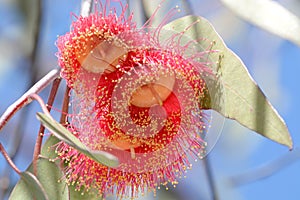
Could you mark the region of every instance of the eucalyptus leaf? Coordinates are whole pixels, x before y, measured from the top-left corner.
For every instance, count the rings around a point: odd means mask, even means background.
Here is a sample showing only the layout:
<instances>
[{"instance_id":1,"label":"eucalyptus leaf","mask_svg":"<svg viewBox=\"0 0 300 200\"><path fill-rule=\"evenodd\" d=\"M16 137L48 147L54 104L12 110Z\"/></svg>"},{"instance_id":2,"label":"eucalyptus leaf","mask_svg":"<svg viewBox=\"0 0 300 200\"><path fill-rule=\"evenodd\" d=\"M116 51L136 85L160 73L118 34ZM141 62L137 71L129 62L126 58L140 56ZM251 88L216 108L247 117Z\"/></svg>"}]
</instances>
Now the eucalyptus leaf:
<instances>
[{"instance_id":1,"label":"eucalyptus leaf","mask_svg":"<svg viewBox=\"0 0 300 200\"><path fill-rule=\"evenodd\" d=\"M41 153L44 158L38 159L38 177L35 177L32 173L32 163L27 172L21 173L21 178L13 190L8 200L30 200L35 199L40 200L79 200L91 200L89 199L97 200L101 200L102 198L96 196L96 195L85 192L83 195L81 191L75 190L75 186L69 186L62 180L64 176L63 173L56 163L48 161L57 156L52 148L55 145L60 141L54 136L50 136L42 147ZM44 159L48 157L50 159Z\"/></svg>"},{"instance_id":2,"label":"eucalyptus leaf","mask_svg":"<svg viewBox=\"0 0 300 200\"><path fill-rule=\"evenodd\" d=\"M42 188L41 191L33 190L34 182L29 183L23 178L24 174L26 177L33 176L32 171L33 171L32 163L27 171L22 173L20 181L18 182L13 190L9 199L12 200L30 200L34 199L32 195L35 195L36 199L62 200L68 200L69 195L68 188L65 183L59 181L63 178L63 173L56 163L48 161L56 157L55 152L50 148L55 144L60 141L53 136L50 136L45 143L42 148L42 152L41 153L44 158L40 158L37 163L38 174L35 178L40 185L38 185ZM42 198L38 193L45 192L46 198ZM46 160L45 158L50 158Z\"/></svg>"},{"instance_id":3,"label":"eucalyptus leaf","mask_svg":"<svg viewBox=\"0 0 300 200\"><path fill-rule=\"evenodd\" d=\"M82 153L100 163L109 167L117 167L119 163L117 158L113 155L103 151L96 151L88 149L80 140L73 135L70 131L60 124L45 114L41 113L37 113L37 117L45 127L51 131L57 138L63 141L69 145L75 148Z\"/></svg>"},{"instance_id":4,"label":"eucalyptus leaf","mask_svg":"<svg viewBox=\"0 0 300 200\"><path fill-rule=\"evenodd\" d=\"M16 186L13 191L9 198L9 200L29 200L36 199L45 200L49 200L48 196L44 188L36 176L34 176L31 172L25 171L20 174L21 178L21 179Z\"/></svg>"},{"instance_id":5,"label":"eucalyptus leaf","mask_svg":"<svg viewBox=\"0 0 300 200\"><path fill-rule=\"evenodd\" d=\"M69 186L70 196L70 200L102 200L103 198L96 194L94 193L96 192L82 192L75 189L75 185L71 185Z\"/></svg>"},{"instance_id":6,"label":"eucalyptus leaf","mask_svg":"<svg viewBox=\"0 0 300 200\"><path fill-rule=\"evenodd\" d=\"M62 180L64 175L61 169L55 163L51 162L47 159L39 159L38 162L38 178L43 185L48 195L50 200L62 200L66 199L67 200L69 196L69 193L68 188L65 183L60 180Z\"/></svg>"},{"instance_id":7,"label":"eucalyptus leaf","mask_svg":"<svg viewBox=\"0 0 300 200\"><path fill-rule=\"evenodd\" d=\"M222 89L217 92L213 91L208 91L218 95L207 95L205 100L207 108L213 109L220 113L227 118L234 119L242 125L274 141L292 148L292 141L287 126L276 110L275 110L261 90L252 78L244 64L237 55L232 52L226 45L210 23L205 18L194 16L187 16L176 20L164 26L165 30L181 33L179 36L182 44L186 44L190 40L194 40L199 46L199 50L203 49L211 51L209 59L218 64L213 67L213 70L222 85ZM188 25L194 25L187 29ZM223 92L220 95L219 91ZM224 99L221 101L218 99ZM220 101L222 103L218 105Z\"/></svg>"},{"instance_id":8,"label":"eucalyptus leaf","mask_svg":"<svg viewBox=\"0 0 300 200\"><path fill-rule=\"evenodd\" d=\"M57 154L56 154L54 149L53 149L55 145L61 141L56 137L54 135L50 135L49 138L47 138L46 142L42 145L41 154L41 155L50 159L55 159L57 156Z\"/></svg>"},{"instance_id":9,"label":"eucalyptus leaf","mask_svg":"<svg viewBox=\"0 0 300 200\"><path fill-rule=\"evenodd\" d=\"M300 19L294 14L282 6L277 2L269 0L221 0L222 3L229 8L235 13L242 18L270 32L281 37L291 41L300 46Z\"/></svg>"},{"instance_id":10,"label":"eucalyptus leaf","mask_svg":"<svg viewBox=\"0 0 300 200\"><path fill-rule=\"evenodd\" d=\"M69 195L68 189L66 186L66 184L59 181L63 176L63 173L55 163L51 162L47 159L39 159L37 163L38 174L36 178L32 173L32 166L26 171L21 174L21 178L13 190L9 199L12 200L30 200L35 199L48 200L67 200Z\"/></svg>"}]
</instances>

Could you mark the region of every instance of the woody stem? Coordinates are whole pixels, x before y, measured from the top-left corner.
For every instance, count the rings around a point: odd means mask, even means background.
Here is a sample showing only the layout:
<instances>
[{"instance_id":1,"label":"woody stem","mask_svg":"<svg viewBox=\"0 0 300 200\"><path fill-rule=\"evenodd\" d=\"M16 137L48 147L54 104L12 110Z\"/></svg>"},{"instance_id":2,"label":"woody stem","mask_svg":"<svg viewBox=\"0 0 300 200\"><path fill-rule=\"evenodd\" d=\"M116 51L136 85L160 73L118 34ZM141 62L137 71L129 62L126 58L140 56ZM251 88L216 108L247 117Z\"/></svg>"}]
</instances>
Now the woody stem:
<instances>
[{"instance_id":1,"label":"woody stem","mask_svg":"<svg viewBox=\"0 0 300 200\"><path fill-rule=\"evenodd\" d=\"M68 122L67 117L69 105L70 97L70 89L67 85L67 87L65 91L63 103L62 108L62 112L60 120L60 122L63 126L64 125Z\"/></svg>"},{"instance_id":2,"label":"woody stem","mask_svg":"<svg viewBox=\"0 0 300 200\"><path fill-rule=\"evenodd\" d=\"M29 98L31 94L36 94L38 93L47 87L53 80L59 76L60 70L58 69L54 69L52 70L32 87L22 96L16 101L6 109L6 110L0 118L0 132L3 128L11 118L16 113L22 108L30 103L31 103L32 99L30 98Z\"/></svg>"},{"instance_id":3,"label":"woody stem","mask_svg":"<svg viewBox=\"0 0 300 200\"><path fill-rule=\"evenodd\" d=\"M33 171L36 176L37 174L37 161L39 156L41 152L42 141L43 139L45 127L41 124L39 130L34 150L33 159ZM59 77L55 79L52 85L52 86L48 99L47 105L47 109L50 113L50 111L55 99L59 85L60 85L61 79L60 77Z\"/></svg>"},{"instance_id":4,"label":"woody stem","mask_svg":"<svg viewBox=\"0 0 300 200\"><path fill-rule=\"evenodd\" d=\"M16 173L21 174L21 172L14 163L11 159L7 152L6 151L1 143L0 144L0 151L3 155L5 159L6 159L8 163L16 172Z\"/></svg>"},{"instance_id":5,"label":"woody stem","mask_svg":"<svg viewBox=\"0 0 300 200\"><path fill-rule=\"evenodd\" d=\"M202 160L205 170L208 182L212 197L212 200L219 200L219 199L216 186L215 183L213 175L212 170L208 156L207 156L202 159Z\"/></svg>"}]
</instances>

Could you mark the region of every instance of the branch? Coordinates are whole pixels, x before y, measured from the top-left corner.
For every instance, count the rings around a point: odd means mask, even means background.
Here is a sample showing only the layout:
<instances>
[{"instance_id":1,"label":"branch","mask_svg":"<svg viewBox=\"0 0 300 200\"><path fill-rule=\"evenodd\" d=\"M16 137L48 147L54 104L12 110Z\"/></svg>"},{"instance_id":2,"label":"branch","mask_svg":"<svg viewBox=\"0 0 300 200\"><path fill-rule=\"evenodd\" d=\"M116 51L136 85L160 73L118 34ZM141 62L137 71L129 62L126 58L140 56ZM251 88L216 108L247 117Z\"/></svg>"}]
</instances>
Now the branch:
<instances>
[{"instance_id":1,"label":"branch","mask_svg":"<svg viewBox=\"0 0 300 200\"><path fill-rule=\"evenodd\" d=\"M32 94L30 94L29 98L33 100L35 100L39 103L41 107L43 112L48 116L51 116L49 111L47 107L42 98L38 95L34 93Z\"/></svg>"},{"instance_id":2,"label":"branch","mask_svg":"<svg viewBox=\"0 0 300 200\"><path fill-rule=\"evenodd\" d=\"M33 167L34 175L38 176L37 175L37 161L41 152L42 141L43 139L45 128L41 123L39 130L34 150L33 159ZM50 112L51 109L55 99L57 92L59 86L61 81L61 80L60 76L59 78L56 78L53 83L50 94L49 95L47 105L46 105L49 112Z\"/></svg>"},{"instance_id":3,"label":"branch","mask_svg":"<svg viewBox=\"0 0 300 200\"><path fill-rule=\"evenodd\" d=\"M21 174L21 172L14 163L11 159L1 143L0 144L0 151L3 155L5 159L6 159L8 163L16 172L16 173Z\"/></svg>"},{"instance_id":4,"label":"branch","mask_svg":"<svg viewBox=\"0 0 300 200\"><path fill-rule=\"evenodd\" d=\"M217 200L219 199L216 186L212 171L212 170L208 156L207 154L202 160L204 167L204 168L206 175L210 190L212 197L213 200Z\"/></svg>"},{"instance_id":5,"label":"branch","mask_svg":"<svg viewBox=\"0 0 300 200\"><path fill-rule=\"evenodd\" d=\"M65 91L63 103L62 108L62 112L60 120L60 122L62 125L66 125L68 122L67 116L69 108L70 94L70 90L72 89L67 86L66 90Z\"/></svg>"},{"instance_id":6,"label":"branch","mask_svg":"<svg viewBox=\"0 0 300 200\"><path fill-rule=\"evenodd\" d=\"M32 87L22 96L15 102L10 106L9 106L0 118L0 132L14 114L22 108L27 105L33 100L29 98L31 94L36 94L38 93L48 86L55 78L59 77L60 69L55 69L53 70L52 70L45 76Z\"/></svg>"}]
</instances>

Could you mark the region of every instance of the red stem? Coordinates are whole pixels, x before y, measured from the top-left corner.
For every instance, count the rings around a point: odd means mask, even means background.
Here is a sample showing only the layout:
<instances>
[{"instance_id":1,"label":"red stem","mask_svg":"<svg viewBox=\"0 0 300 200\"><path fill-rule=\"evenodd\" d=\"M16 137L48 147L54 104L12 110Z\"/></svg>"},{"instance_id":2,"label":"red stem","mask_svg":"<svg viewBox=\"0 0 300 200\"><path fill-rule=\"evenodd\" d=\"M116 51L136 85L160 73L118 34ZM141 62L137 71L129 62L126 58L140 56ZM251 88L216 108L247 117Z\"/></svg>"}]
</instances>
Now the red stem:
<instances>
[{"instance_id":1,"label":"red stem","mask_svg":"<svg viewBox=\"0 0 300 200\"><path fill-rule=\"evenodd\" d=\"M51 117L50 113L46 105L43 100L39 95L35 94L32 94L28 97L31 99L33 99L37 101L40 105L42 109L42 110L46 115Z\"/></svg>"},{"instance_id":2,"label":"red stem","mask_svg":"<svg viewBox=\"0 0 300 200\"><path fill-rule=\"evenodd\" d=\"M11 159L7 152L6 151L1 143L0 144L0 151L3 155L5 159L6 159L8 163L16 172L16 174L17 172L20 176L21 172L14 163Z\"/></svg>"},{"instance_id":3,"label":"red stem","mask_svg":"<svg viewBox=\"0 0 300 200\"><path fill-rule=\"evenodd\" d=\"M41 152L42 141L43 139L45 128L41 123L39 130L34 150L33 159L33 169L34 175L38 176L37 175L37 161ZM55 79L52 86L51 91L48 98L47 106L47 110L50 112L52 106L54 102L57 92L59 86L61 81L61 79L60 77Z\"/></svg>"},{"instance_id":4,"label":"red stem","mask_svg":"<svg viewBox=\"0 0 300 200\"><path fill-rule=\"evenodd\" d=\"M43 90L46 87L56 78L59 76L60 71L59 69L56 69L52 70L45 76L39 81L22 96L15 102L10 106L7 109L0 118L0 132L14 114L22 108L28 104L33 100L28 97L32 94L36 94Z\"/></svg>"},{"instance_id":5,"label":"red stem","mask_svg":"<svg viewBox=\"0 0 300 200\"><path fill-rule=\"evenodd\" d=\"M69 95L70 91L70 88L67 86L64 96L64 98L62 108L62 114L60 119L60 123L63 125L67 125L66 124L68 120L67 119L68 110L69 106L70 94Z\"/></svg>"}]
</instances>

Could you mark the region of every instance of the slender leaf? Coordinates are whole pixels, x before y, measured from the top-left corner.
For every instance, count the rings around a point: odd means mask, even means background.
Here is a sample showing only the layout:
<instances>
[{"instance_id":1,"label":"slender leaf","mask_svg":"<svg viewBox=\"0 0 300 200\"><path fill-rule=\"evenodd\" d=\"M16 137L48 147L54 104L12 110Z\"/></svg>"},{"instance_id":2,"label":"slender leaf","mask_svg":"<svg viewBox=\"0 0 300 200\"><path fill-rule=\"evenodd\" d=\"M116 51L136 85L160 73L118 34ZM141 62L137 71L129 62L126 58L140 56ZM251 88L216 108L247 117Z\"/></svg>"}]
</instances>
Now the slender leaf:
<instances>
[{"instance_id":1,"label":"slender leaf","mask_svg":"<svg viewBox=\"0 0 300 200\"><path fill-rule=\"evenodd\" d=\"M37 113L37 117L47 129L48 129L59 139L63 141L69 145L75 148L84 154L98 162L104 165L111 167L117 167L119 163L118 164L118 159L114 156L113 155L103 151L96 151L90 150L77 138L69 131L63 126L45 114L41 113Z\"/></svg>"},{"instance_id":2,"label":"slender leaf","mask_svg":"<svg viewBox=\"0 0 300 200\"><path fill-rule=\"evenodd\" d=\"M53 200L69 200L69 193L68 188L65 183L60 181L64 177L63 173L59 167L58 167L57 163L51 162L48 160L55 158L56 156L55 152L50 148L54 145L59 141L56 137L50 136L43 146L42 149L42 156L46 158L40 158L37 164L38 174L35 178L40 185L42 192L45 192L46 199ZM17 200L19 199L24 200L28 200L36 199L45 199L37 195L41 192L32 189L34 182L29 183L21 176L20 180L15 187L10 197L11 200ZM27 171L22 173L23 174L28 177L28 174L32 176L33 169L32 164Z\"/></svg>"},{"instance_id":3,"label":"slender leaf","mask_svg":"<svg viewBox=\"0 0 300 200\"><path fill-rule=\"evenodd\" d=\"M38 159L38 177L36 178L32 173L32 164L27 171L22 173L22 177L13 190L10 196L9 200L30 200L34 199L41 200L79 200L91 200L89 199L97 200L101 200L102 198L90 193L86 192L83 195L81 191L76 191L74 185L69 186L62 180L64 176L63 173L56 163L51 162L47 159ZM50 136L45 143L42 148L42 156L52 159L57 156L54 151L51 147L52 147L60 141L54 136Z\"/></svg>"},{"instance_id":4,"label":"slender leaf","mask_svg":"<svg viewBox=\"0 0 300 200\"><path fill-rule=\"evenodd\" d=\"M36 176L35 176L30 172L26 171L21 173L21 179L14 189L10 197L9 196L9 200L27 200L36 199L45 200L49 200L48 196L44 188Z\"/></svg>"},{"instance_id":5,"label":"slender leaf","mask_svg":"<svg viewBox=\"0 0 300 200\"><path fill-rule=\"evenodd\" d=\"M66 183L60 181L63 179L63 173L59 167L54 163L51 162L47 159L40 159L38 162L38 178L43 185L48 195L50 200L62 200L66 199L67 200L69 195L68 188L66 187Z\"/></svg>"},{"instance_id":6,"label":"slender leaf","mask_svg":"<svg viewBox=\"0 0 300 200\"><path fill-rule=\"evenodd\" d=\"M59 142L61 141L56 137L52 135L51 135L42 146L41 153L41 155L50 159L55 159L57 156L57 154L56 154L54 149L53 149L55 145Z\"/></svg>"},{"instance_id":7,"label":"slender leaf","mask_svg":"<svg viewBox=\"0 0 300 200\"><path fill-rule=\"evenodd\" d=\"M48 159L39 159L37 165L38 172L38 176L36 178L32 173L32 166L26 171L21 174L21 180L17 184L12 192L11 197L10 195L10 200L30 200L35 199L48 200L67 200L69 195L68 189L65 183L58 181L63 178L63 174L59 167L54 163L49 161Z\"/></svg>"},{"instance_id":8,"label":"slender leaf","mask_svg":"<svg viewBox=\"0 0 300 200\"><path fill-rule=\"evenodd\" d=\"M168 24L163 28L169 31L182 32L183 36L180 33L181 43L185 44L189 40L196 40L200 49L205 49L212 50L210 57L212 61L218 63L215 67L214 71L219 78L222 85L222 94L216 93L218 95L207 96L208 108L212 108L228 118L233 119L248 128L272 140L292 148L292 141L287 127L284 121L266 98L264 94L251 77L243 63L238 56L233 53L224 43L220 36L216 32L210 23L204 18L193 16L186 16ZM218 102L223 102L218 99L224 99L224 103L217 106ZM185 28L191 24L195 24L191 27L187 29Z\"/></svg>"},{"instance_id":9,"label":"slender leaf","mask_svg":"<svg viewBox=\"0 0 300 200\"><path fill-rule=\"evenodd\" d=\"M221 0L222 3L229 8L239 16L248 21L274 34L291 41L300 46L300 20L297 16L292 13L275 1L267 0Z\"/></svg>"},{"instance_id":10,"label":"slender leaf","mask_svg":"<svg viewBox=\"0 0 300 200\"><path fill-rule=\"evenodd\" d=\"M101 200L102 198L91 192L86 192L82 193L82 191L80 191L76 190L75 185L65 185L69 194L68 200ZM51 158L56 158L57 156L57 154L50 148L52 147L60 141L53 135L49 137L45 143L42 148L42 155Z\"/></svg>"}]
</instances>

